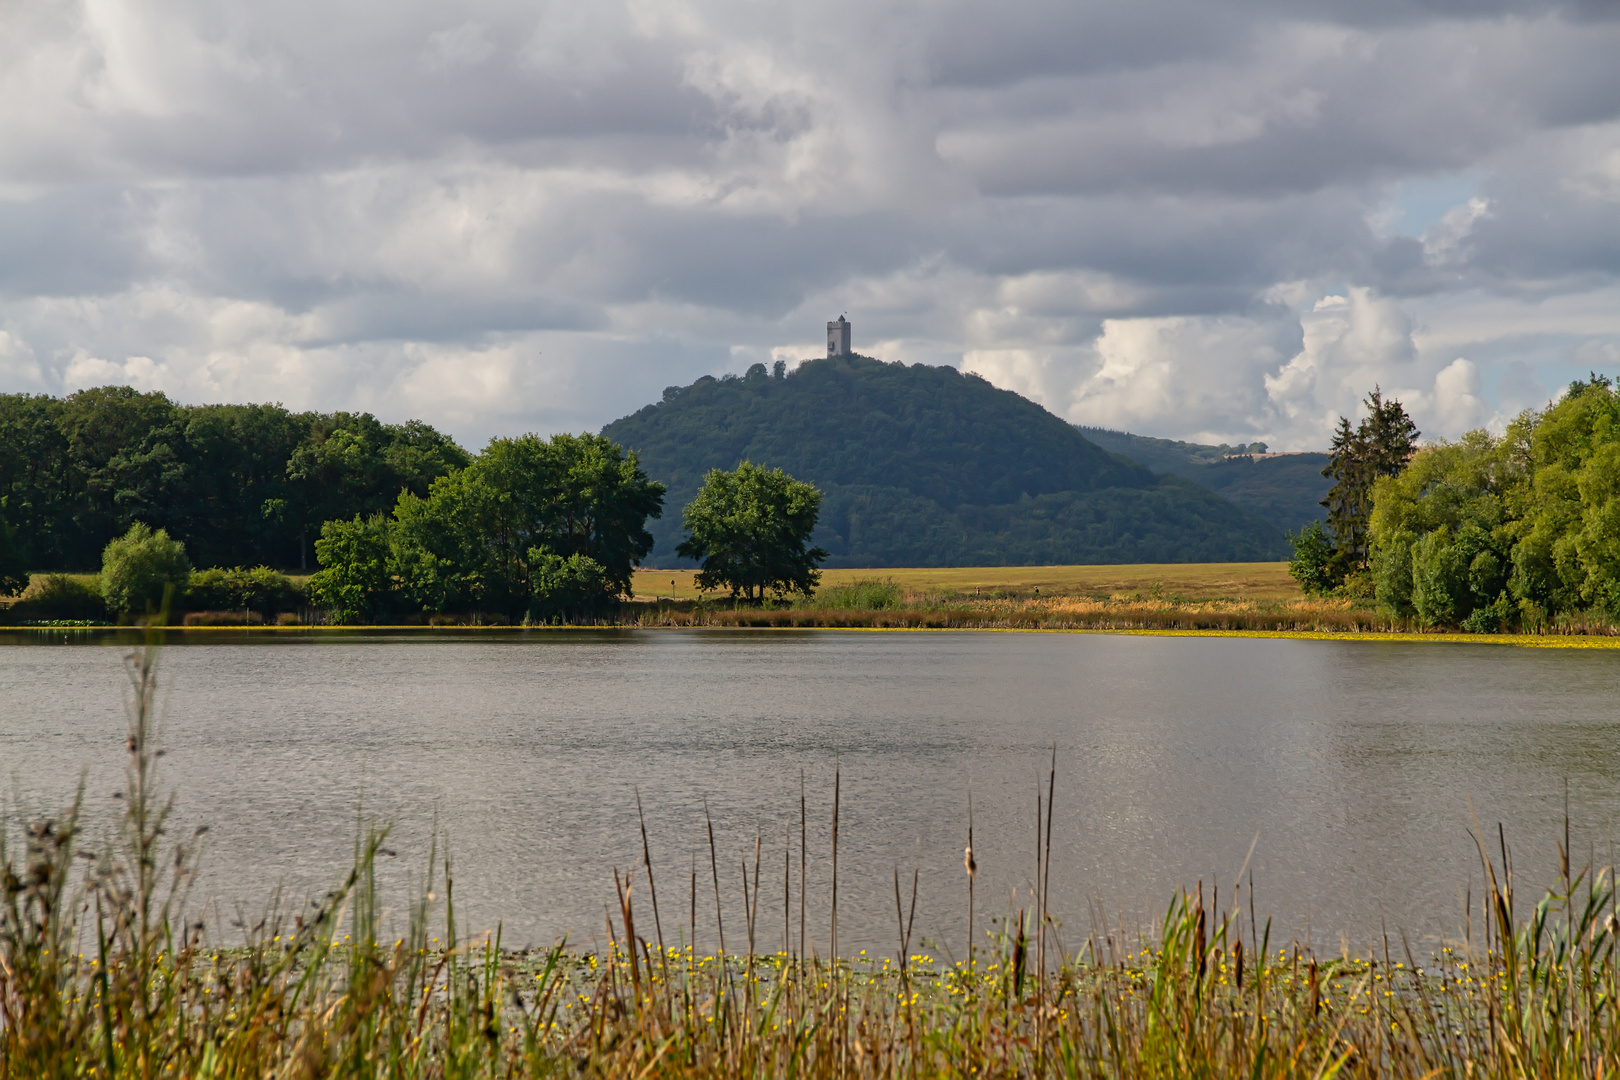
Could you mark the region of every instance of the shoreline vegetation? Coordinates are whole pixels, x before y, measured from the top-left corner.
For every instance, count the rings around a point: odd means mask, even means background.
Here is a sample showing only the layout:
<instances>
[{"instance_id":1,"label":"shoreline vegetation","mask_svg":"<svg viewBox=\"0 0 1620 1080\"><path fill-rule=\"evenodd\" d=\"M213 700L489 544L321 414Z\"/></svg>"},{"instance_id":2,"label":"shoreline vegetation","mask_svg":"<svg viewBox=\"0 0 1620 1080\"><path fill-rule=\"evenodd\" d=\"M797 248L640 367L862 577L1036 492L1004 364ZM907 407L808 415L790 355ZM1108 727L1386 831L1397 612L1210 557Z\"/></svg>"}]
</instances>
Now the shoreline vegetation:
<instances>
[{"instance_id":1,"label":"shoreline vegetation","mask_svg":"<svg viewBox=\"0 0 1620 1080\"><path fill-rule=\"evenodd\" d=\"M742 910L722 907L720 870L711 821L706 865L671 873L641 829L639 858L612 872L600 946L507 950L496 930L473 936L457 921L450 845L435 840L421 884L396 916L378 888L377 859L392 856L385 827L357 826L352 868L334 889L306 901L280 896L222 926L192 895L204 828L173 832L174 794L162 786L154 724L158 649L131 652L125 788L114 829L86 819L82 789L67 811L0 830L0 1077L553 1077L1136 1077L1245 1075L1258 1078L1602 1076L1620 1068L1620 937L1611 869L1571 863L1567 817L1555 885L1526 910L1515 896L1512 851L1500 830L1475 829L1483 885L1466 893L1457 936L1420 958L1399 932L1333 956L1277 939L1254 907L1252 874L1177 892L1154 927L1068 926L1054 913L1047 887L1054 850L1051 808L1062 795L1055 748L1049 774L1036 776L1033 875L1002 917L975 922L972 816L966 815L964 868L953 880L976 943L961 957L916 932L919 868L894 868L893 955L838 950L839 781L835 772L828 849L811 851L805 799L799 832L742 860ZM759 896L781 853L784 907L762 911ZM831 890L807 890L807 860L831 861ZM693 945L713 933L714 953Z\"/></svg>"},{"instance_id":2,"label":"shoreline vegetation","mask_svg":"<svg viewBox=\"0 0 1620 1080\"><path fill-rule=\"evenodd\" d=\"M812 597L752 604L698 591L695 570L637 569L632 584L636 599L619 601L616 609L561 625L635 628L674 627L1027 630L1243 634L1539 643L1614 638L1616 627L1590 612L1546 621L1537 634L1457 633L1422 627L1416 619L1393 618L1368 601L1304 595L1283 562L1273 563L936 568L885 571L825 570L821 586ZM493 614L432 615L340 625L309 605L304 578L282 577L279 614L240 607L177 611L169 625L194 629L295 629L353 627L498 629L525 625ZM28 591L8 606L0 602L0 625L54 629L110 624L103 611L98 619L86 598L97 595L96 575L36 576ZM53 589L83 607L50 608L32 601Z\"/></svg>"}]
</instances>

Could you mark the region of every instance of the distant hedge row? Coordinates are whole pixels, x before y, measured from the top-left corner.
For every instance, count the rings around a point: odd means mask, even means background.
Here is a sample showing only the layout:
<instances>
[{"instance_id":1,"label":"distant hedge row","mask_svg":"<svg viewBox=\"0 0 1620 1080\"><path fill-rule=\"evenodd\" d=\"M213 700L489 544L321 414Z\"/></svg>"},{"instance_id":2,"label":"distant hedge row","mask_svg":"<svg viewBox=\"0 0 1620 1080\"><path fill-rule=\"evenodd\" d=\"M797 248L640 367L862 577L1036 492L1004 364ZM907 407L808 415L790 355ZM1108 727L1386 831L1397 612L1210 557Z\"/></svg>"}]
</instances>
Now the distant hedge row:
<instances>
[{"instance_id":1,"label":"distant hedge row","mask_svg":"<svg viewBox=\"0 0 1620 1080\"><path fill-rule=\"evenodd\" d=\"M283 573L264 567L211 568L191 572L183 586L172 597L171 621L182 621L188 615L206 614L219 616L205 621L272 622L284 615L295 615L310 604L306 589ZM121 613L111 609L104 595L99 575L48 574L37 578L15 603L0 609L0 621L11 625L55 621L114 622Z\"/></svg>"}]
</instances>

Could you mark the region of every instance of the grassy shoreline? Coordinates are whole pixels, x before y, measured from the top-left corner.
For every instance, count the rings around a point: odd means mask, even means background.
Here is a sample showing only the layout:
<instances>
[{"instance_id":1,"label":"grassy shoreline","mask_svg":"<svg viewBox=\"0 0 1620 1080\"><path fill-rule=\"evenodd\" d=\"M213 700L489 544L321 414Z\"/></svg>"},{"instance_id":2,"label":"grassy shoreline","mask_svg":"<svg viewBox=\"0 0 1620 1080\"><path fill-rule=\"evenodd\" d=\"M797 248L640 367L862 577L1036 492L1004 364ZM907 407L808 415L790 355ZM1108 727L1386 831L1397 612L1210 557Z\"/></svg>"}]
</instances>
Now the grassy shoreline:
<instances>
[{"instance_id":1,"label":"grassy shoreline","mask_svg":"<svg viewBox=\"0 0 1620 1080\"><path fill-rule=\"evenodd\" d=\"M1616 636L1620 629L1592 616L1567 617L1535 634L1461 634L1423 629L1373 610L1367 601L1304 597L1282 562L1246 564L1180 564L827 570L815 597L747 606L719 596L697 593L694 570L638 570L635 583L636 598L622 602L618 611L590 625L636 628L711 627L822 629L1040 630L1193 635L1446 641L1471 640L1513 644L1589 643ZM303 633L320 622L321 612L304 612L305 623L286 616L291 625L256 625L275 621L248 617L248 612L201 612L185 615L186 631L250 630L254 632ZM512 628L505 618L475 615L422 616L409 622L326 629L467 631ZM53 622L42 629L73 629L64 622ZM8 609L0 603L0 624Z\"/></svg>"},{"instance_id":2,"label":"grassy shoreline","mask_svg":"<svg viewBox=\"0 0 1620 1080\"><path fill-rule=\"evenodd\" d=\"M481 636L656 630L670 631L728 629L759 631L829 631L887 633L1012 633L1232 639L1268 639L1342 642L1492 645L1558 649L1620 649L1620 636L1607 634L1471 634L1450 632L1180 629L1089 627L968 625L959 626L822 624L764 625L727 622L680 624L574 624L525 626L387 624L263 626L171 626L158 628L164 638L240 636L293 636L334 637L370 634L397 635L403 637L436 635ZM109 637L124 645L144 638L144 628L127 626L0 626L0 635L13 634L44 637L59 634Z\"/></svg>"}]
</instances>

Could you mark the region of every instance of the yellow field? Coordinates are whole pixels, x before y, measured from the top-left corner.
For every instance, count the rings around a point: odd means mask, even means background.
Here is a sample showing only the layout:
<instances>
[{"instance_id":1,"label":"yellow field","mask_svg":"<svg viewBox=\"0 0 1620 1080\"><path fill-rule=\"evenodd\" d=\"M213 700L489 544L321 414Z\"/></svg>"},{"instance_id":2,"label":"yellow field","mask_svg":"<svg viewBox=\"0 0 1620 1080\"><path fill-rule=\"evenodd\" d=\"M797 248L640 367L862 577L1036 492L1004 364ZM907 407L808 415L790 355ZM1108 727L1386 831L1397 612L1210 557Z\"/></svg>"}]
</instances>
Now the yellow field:
<instances>
[{"instance_id":1,"label":"yellow field","mask_svg":"<svg viewBox=\"0 0 1620 1080\"><path fill-rule=\"evenodd\" d=\"M1264 563L1158 564L942 568L832 569L822 571L823 588L868 579L891 579L908 591L966 593L1009 590L1027 594L1038 588L1043 597L1085 596L1102 597L1140 593L1192 599L1226 598L1259 601L1286 601L1302 599L1301 590L1288 573L1286 562ZM638 570L633 581L636 599L694 599L699 595L693 583L694 570Z\"/></svg>"}]
</instances>

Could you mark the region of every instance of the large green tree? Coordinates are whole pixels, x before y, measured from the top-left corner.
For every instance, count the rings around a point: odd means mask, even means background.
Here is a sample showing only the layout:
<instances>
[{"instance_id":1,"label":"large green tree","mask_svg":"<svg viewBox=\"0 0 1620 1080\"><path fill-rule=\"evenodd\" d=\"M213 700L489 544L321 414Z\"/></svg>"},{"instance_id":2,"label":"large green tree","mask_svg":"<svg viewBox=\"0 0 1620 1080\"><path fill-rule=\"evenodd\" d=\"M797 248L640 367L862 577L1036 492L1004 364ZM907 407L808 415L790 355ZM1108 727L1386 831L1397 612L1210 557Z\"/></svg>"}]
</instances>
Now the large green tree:
<instances>
[{"instance_id":1,"label":"large green tree","mask_svg":"<svg viewBox=\"0 0 1620 1080\"><path fill-rule=\"evenodd\" d=\"M811 544L823 496L813 485L795 480L779 468L768 470L744 460L735 471L710 470L696 498L683 510L683 524L689 536L677 548L678 555L701 562L696 581L699 590L729 589L731 596L757 600L768 591L782 595L795 592L810 596L820 581L818 566L829 553Z\"/></svg>"},{"instance_id":2,"label":"large green tree","mask_svg":"<svg viewBox=\"0 0 1620 1080\"><path fill-rule=\"evenodd\" d=\"M432 481L468 464L469 457L456 443L417 420L396 427L384 424L369 414L338 413L309 419L309 434L289 453L285 467L288 489L284 502L267 504L264 512L298 529L302 557L304 539L320 529L322 523L335 517L387 513L403 490L423 496Z\"/></svg>"},{"instance_id":3,"label":"large green tree","mask_svg":"<svg viewBox=\"0 0 1620 1080\"><path fill-rule=\"evenodd\" d=\"M602 436L561 434L546 440L536 435L494 440L466 467L435 480L425 496L401 492L390 519L376 524L386 545L385 572L360 574L371 594L385 588L393 605L420 612L492 612L511 618L556 619L596 614L631 592L634 568L653 545L644 523L662 512L663 486L648 480L636 457ZM347 550L329 544L321 550L322 574L333 571L335 581ZM368 565L377 558L374 546L364 549Z\"/></svg>"},{"instance_id":4,"label":"large green tree","mask_svg":"<svg viewBox=\"0 0 1620 1080\"><path fill-rule=\"evenodd\" d=\"M1414 452L1420 432L1397 399L1386 400L1377 386L1365 399L1367 413L1353 429L1348 419L1342 416L1331 444L1329 461L1322 473L1334 482L1322 504L1328 511L1327 527L1335 549L1329 567L1335 584L1349 575L1369 568L1368 525L1374 486L1380 478L1399 476Z\"/></svg>"},{"instance_id":5,"label":"large green tree","mask_svg":"<svg viewBox=\"0 0 1620 1080\"><path fill-rule=\"evenodd\" d=\"M381 514L368 519L357 516L350 521L338 520L326 522L314 547L322 568L310 577L310 596L337 623L349 624L369 621L391 606L394 589L390 571L388 524Z\"/></svg>"},{"instance_id":6,"label":"large green tree","mask_svg":"<svg viewBox=\"0 0 1620 1080\"><path fill-rule=\"evenodd\" d=\"M173 539L162 529L154 530L137 521L124 535L109 543L104 551L100 579L101 592L109 612L138 614L159 609L176 598L187 582L191 568L183 543Z\"/></svg>"},{"instance_id":7,"label":"large green tree","mask_svg":"<svg viewBox=\"0 0 1620 1080\"><path fill-rule=\"evenodd\" d=\"M602 436L561 434L545 439L535 435L496 439L466 468L434 482L425 500L402 495L395 508L395 557L403 587L424 610L480 607L518 617L545 606L546 583L563 580L547 557L589 559L598 567L600 601L631 592L634 568L653 546L645 520L661 515L664 486L648 480L635 455ZM575 562L568 589L574 589L586 567Z\"/></svg>"},{"instance_id":8,"label":"large green tree","mask_svg":"<svg viewBox=\"0 0 1620 1080\"><path fill-rule=\"evenodd\" d=\"M1576 381L1557 404L1519 416L1501 437L1479 430L1419 451L1404 472L1376 483L1368 531L1378 601L1388 612L1431 626L1457 625L1476 630L1491 630L1515 621L1532 630L1551 619L1588 613L1613 621L1620 618L1620 396L1607 378L1595 375L1588 381Z\"/></svg>"}]
</instances>

